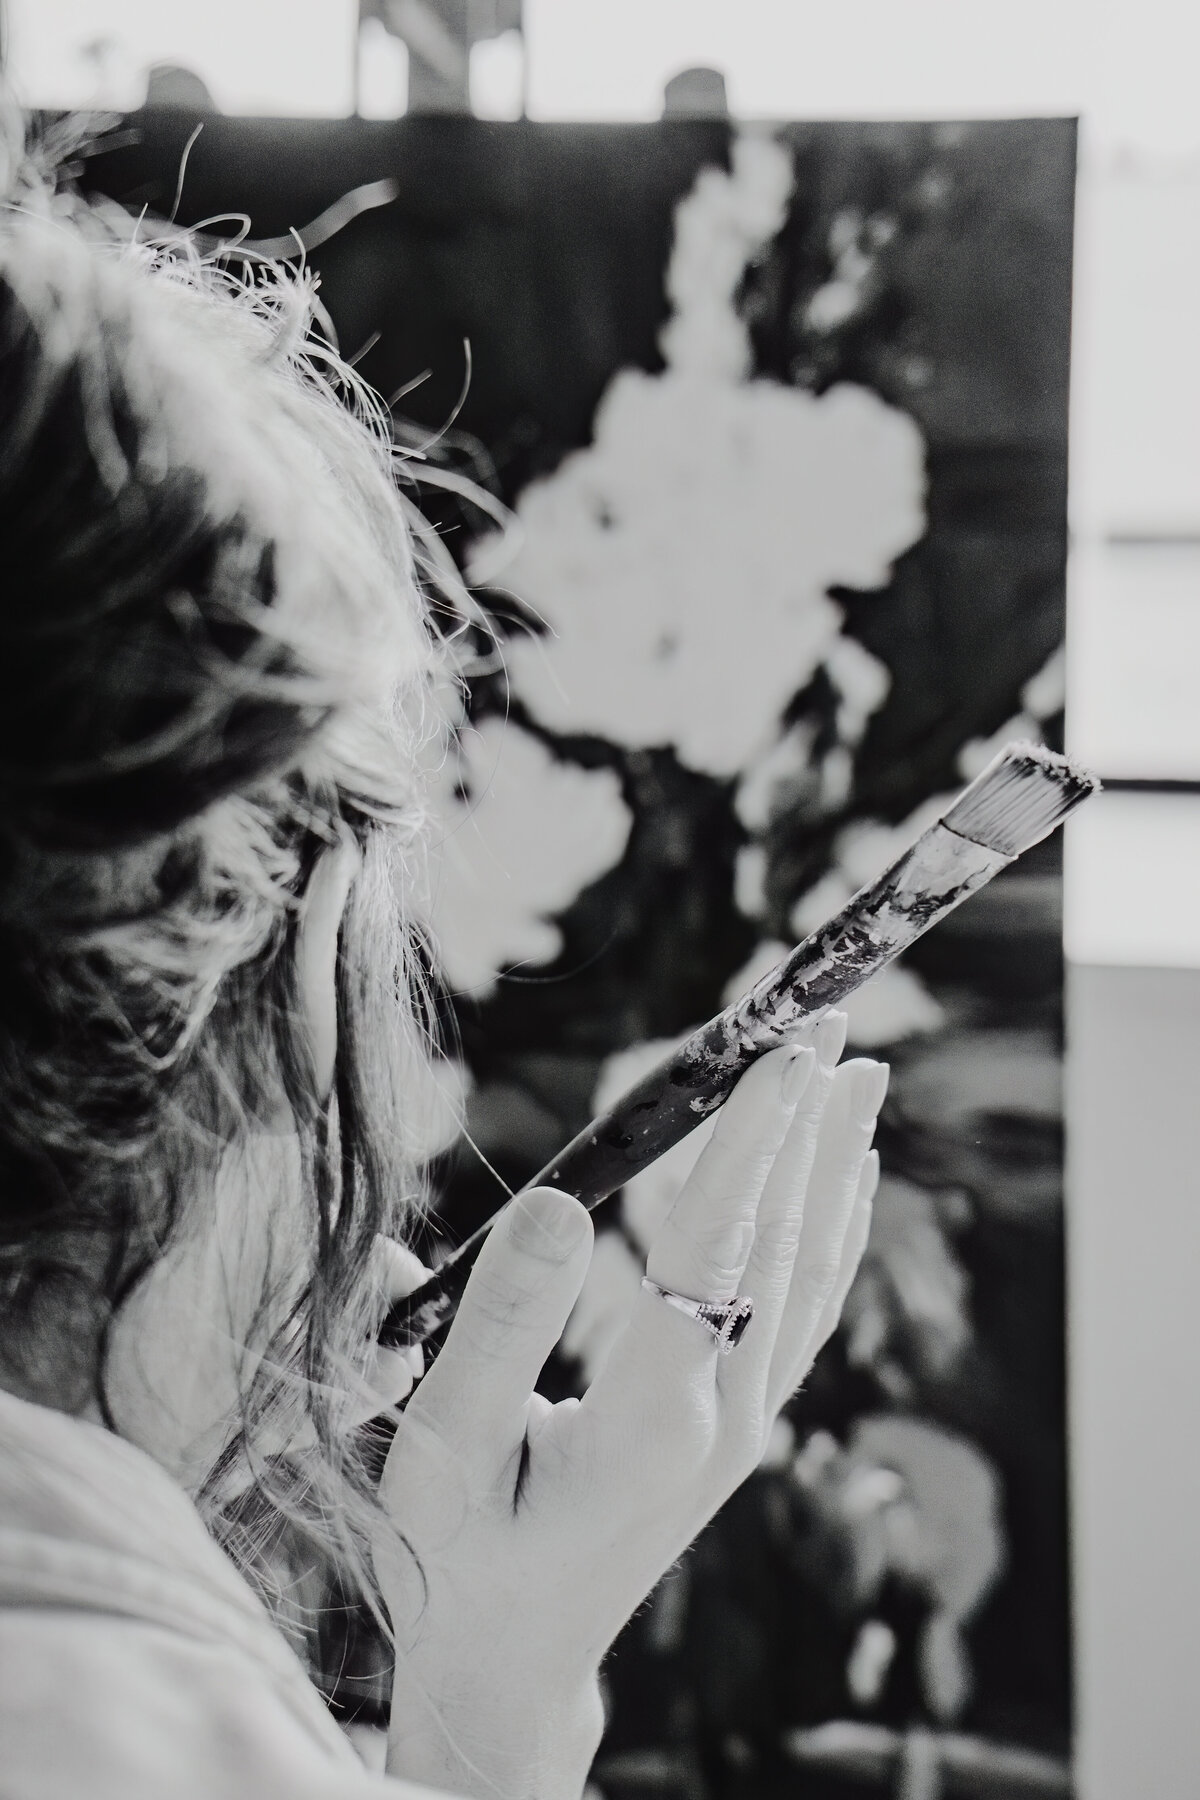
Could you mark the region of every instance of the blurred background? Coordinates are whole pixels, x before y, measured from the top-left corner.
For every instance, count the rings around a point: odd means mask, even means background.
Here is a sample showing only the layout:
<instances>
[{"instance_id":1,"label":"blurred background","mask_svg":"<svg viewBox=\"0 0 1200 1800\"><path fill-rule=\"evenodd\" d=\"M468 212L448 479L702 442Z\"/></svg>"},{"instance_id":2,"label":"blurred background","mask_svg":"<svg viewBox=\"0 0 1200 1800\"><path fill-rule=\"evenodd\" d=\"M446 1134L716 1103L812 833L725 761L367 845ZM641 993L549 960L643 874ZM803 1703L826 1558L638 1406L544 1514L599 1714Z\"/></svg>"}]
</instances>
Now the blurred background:
<instances>
[{"instance_id":1,"label":"blurred background","mask_svg":"<svg viewBox=\"0 0 1200 1800\"><path fill-rule=\"evenodd\" d=\"M492 596L520 704L507 772L558 830L556 868L498 919L478 895L523 819L505 800L489 721L505 709L481 660L464 792L494 803L443 880L450 973L475 1137L510 1180L522 1177L656 1046L719 1004L721 990L872 871L926 801L969 773L991 737L1061 733L1108 788L1066 831L1066 1362L1063 1357L1058 1060L1062 1021L1055 864L1037 863L986 917L982 900L855 1029L897 1064L883 1147L892 1176L875 1257L843 1332L760 1478L659 1596L612 1668L614 1727L595 1779L602 1794L1064 1793L1069 1747L1084 1800L1200 1792L1200 1728L1192 1698L1200 1614L1200 1456L1194 1428L1200 1193L1191 1142L1200 1078L1200 331L1200 22L1182 3L875 0L822 9L787 0L268 0L9 0L3 12L8 76L27 105L138 116L86 177L126 201L168 212L185 145L201 119L178 218L250 211L252 236L276 240L357 194L310 242L343 342L385 394L434 372L401 401L404 418L434 431L452 409L470 335L476 374L446 466L483 482L522 518L525 548L493 578L482 516L433 506L448 543ZM727 301L732 382L768 381L797 401L851 384L870 399L837 489L846 541L805 577L841 611L798 659L778 741L733 748L679 726L669 757L604 701L584 724L557 717L529 618L548 614L569 653L578 619L558 615L567 516L582 490L619 515L643 414L620 421L621 370L664 377L727 352L698 338L685 249L702 193L744 222ZM660 1195L628 1193L557 1379L566 1390L596 1357ZM646 930L681 868L708 870L672 944ZM496 1202L468 1162L443 1166L452 1224ZM777 121L793 176L736 149L753 121ZM506 310L505 257L556 303ZM794 418L826 461L840 442L817 411ZM967 695L938 739L930 694ZM525 118L548 128L518 154L507 131ZM564 243L590 247L586 273L561 271ZM1069 1503L1062 1456L1064 1379L1068 1389Z\"/></svg>"}]
</instances>

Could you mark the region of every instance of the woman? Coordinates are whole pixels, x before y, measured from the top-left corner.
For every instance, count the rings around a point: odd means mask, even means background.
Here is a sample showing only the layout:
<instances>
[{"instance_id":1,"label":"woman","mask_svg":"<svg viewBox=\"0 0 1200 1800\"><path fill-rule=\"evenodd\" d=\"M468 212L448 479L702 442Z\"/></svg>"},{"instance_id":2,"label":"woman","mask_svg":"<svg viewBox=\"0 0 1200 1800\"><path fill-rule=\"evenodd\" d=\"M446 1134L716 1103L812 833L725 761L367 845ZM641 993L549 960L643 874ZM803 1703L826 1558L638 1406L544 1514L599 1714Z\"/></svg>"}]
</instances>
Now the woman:
<instances>
[{"instance_id":1,"label":"woman","mask_svg":"<svg viewBox=\"0 0 1200 1800\"><path fill-rule=\"evenodd\" d=\"M490 1237L443 1350L415 1390L408 1358L372 1352L373 1326L422 1271L402 1242L418 1210L431 1064L417 920L424 781L437 759L448 655L431 619L381 410L311 329L312 288L281 270L238 283L177 237L172 251L60 196L30 167L9 121L0 243L0 533L7 579L0 617L0 1723L4 1800L149 1800L438 1792L560 1800L580 1794L602 1725L597 1669L624 1621L762 1454L773 1419L833 1329L866 1237L877 1164L869 1147L887 1070L866 1061L837 1067L845 1021L826 1019L808 1044L766 1055L740 1083L649 1257L647 1289L605 1368L583 1400L550 1406L534 1389L584 1279L592 1228L582 1206L550 1189L519 1196ZM368 1774L304 1673L318 1629L312 1571L371 1609L396 1649L387 1775ZM745 1340L727 1357L688 1301L755 1303ZM378 1482L364 1420L384 1414L395 1433Z\"/></svg>"}]
</instances>

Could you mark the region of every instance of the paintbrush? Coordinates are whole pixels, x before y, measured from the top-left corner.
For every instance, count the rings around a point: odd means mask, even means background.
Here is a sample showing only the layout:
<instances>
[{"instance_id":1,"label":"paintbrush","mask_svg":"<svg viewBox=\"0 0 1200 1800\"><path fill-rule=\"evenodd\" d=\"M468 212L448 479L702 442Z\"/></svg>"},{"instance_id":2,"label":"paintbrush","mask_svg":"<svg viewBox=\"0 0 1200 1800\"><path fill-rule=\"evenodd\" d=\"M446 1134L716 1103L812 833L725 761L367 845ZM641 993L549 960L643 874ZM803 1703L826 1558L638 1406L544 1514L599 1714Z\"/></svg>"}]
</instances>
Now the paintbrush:
<instances>
[{"instance_id":1,"label":"paintbrush","mask_svg":"<svg viewBox=\"0 0 1200 1800\"><path fill-rule=\"evenodd\" d=\"M1025 851L1048 835L1100 785L1095 777L1042 746L1019 741L1006 747L905 854L726 1010L695 1032L525 1185L557 1187L592 1208L671 1148L721 1106L742 1074L761 1054L799 1038L814 1023ZM379 1336L382 1345L407 1346L424 1342L451 1318L496 1214L440 1263L429 1280L389 1311Z\"/></svg>"}]
</instances>

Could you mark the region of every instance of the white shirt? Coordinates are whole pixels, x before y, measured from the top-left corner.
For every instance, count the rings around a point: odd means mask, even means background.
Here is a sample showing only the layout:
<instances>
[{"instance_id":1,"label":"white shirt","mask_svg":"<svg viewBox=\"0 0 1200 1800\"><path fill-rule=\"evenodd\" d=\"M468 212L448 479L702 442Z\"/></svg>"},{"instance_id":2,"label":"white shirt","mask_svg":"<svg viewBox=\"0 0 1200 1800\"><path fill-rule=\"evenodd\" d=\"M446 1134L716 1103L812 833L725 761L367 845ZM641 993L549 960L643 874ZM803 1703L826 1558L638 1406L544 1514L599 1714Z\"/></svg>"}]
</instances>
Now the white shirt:
<instances>
[{"instance_id":1,"label":"white shirt","mask_svg":"<svg viewBox=\"0 0 1200 1800\"><path fill-rule=\"evenodd\" d=\"M100 1427L18 1399L0 1389L0 1800L436 1800L432 1791L368 1772L334 1721L262 1605L209 1535L189 1499L148 1455Z\"/></svg>"}]
</instances>

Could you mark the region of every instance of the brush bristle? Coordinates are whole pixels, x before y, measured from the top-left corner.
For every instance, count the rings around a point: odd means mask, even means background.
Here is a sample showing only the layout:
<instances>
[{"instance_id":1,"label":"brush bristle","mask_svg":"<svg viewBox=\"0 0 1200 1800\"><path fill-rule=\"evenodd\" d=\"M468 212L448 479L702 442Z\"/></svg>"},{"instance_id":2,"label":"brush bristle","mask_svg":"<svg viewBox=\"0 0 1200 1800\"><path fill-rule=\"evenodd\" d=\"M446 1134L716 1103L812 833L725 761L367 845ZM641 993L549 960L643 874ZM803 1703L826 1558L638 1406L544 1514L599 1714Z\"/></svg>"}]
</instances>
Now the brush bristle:
<instances>
[{"instance_id":1,"label":"brush bristle","mask_svg":"<svg viewBox=\"0 0 1200 1800\"><path fill-rule=\"evenodd\" d=\"M1049 835L1073 809L1101 788L1099 780L1061 755L1033 742L1019 741L1010 744L980 773L943 817L942 823L959 835L1003 854L1017 856Z\"/></svg>"}]
</instances>

